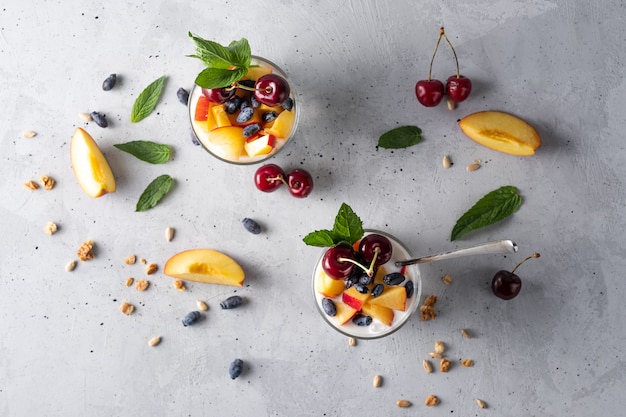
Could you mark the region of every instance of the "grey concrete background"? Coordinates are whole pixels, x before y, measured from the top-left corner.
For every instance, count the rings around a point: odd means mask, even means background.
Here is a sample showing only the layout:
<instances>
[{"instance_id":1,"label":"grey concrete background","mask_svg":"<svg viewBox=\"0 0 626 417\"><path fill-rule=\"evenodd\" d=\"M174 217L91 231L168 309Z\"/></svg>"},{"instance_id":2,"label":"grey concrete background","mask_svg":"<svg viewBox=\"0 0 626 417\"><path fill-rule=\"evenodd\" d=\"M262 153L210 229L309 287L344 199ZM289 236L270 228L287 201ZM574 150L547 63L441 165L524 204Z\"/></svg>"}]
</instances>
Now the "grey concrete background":
<instances>
[{"instance_id":1,"label":"grey concrete background","mask_svg":"<svg viewBox=\"0 0 626 417\"><path fill-rule=\"evenodd\" d=\"M298 416L395 415L472 416L621 415L626 376L624 206L625 52L624 6L622 2L512 1L321 1L308 3L280 0L206 2L157 0L148 2L8 1L0 5L0 213L2 244L0 267L0 416L84 416L176 415ZM186 108L175 99L178 87L190 88L201 63L185 56L194 52L187 31L224 43L246 36L254 52L281 65L296 85L302 114L296 139L272 161L287 169L304 167L315 177L315 190L307 200L295 200L286 192L260 193L253 186L254 167L237 167L217 161L191 143ZM392 337L351 346L317 316L311 292L311 270L321 250L305 246L300 239L311 230L329 227L342 201L348 203L369 227L392 232L419 256L508 237L519 243L520 253L451 260L422 267L424 294L438 294L438 319L422 323L417 316ZM131 253L161 265L177 251L197 247L218 248L239 260L248 275L243 289L189 284L186 292L177 292L160 270L149 290L142 293L123 285L127 276L144 277L141 265L125 266L122 260ZM488 109L512 112L534 124L545 142L533 158L513 157L479 146L463 136L455 122L465 114ZM414 83L425 77L439 26L444 26L459 55L462 72L474 81L474 93L456 110L421 108L414 97ZM85 127L104 149L118 180L118 192L95 200L85 196L74 179L69 158L69 138L76 127ZM519 211L506 220L450 243L449 234L456 219L483 194L507 183L518 187L525 200ZM543 255L521 267L523 293L508 303L494 297L488 288L492 275L536 251ZM141 139L172 144L176 156L165 165L149 166L115 149L112 144ZM169 78L155 113L136 125L128 121L133 101L147 84L163 74ZM391 151L375 148L379 134L405 123L421 126L425 139L410 149ZM160 205L146 213L134 213L135 203L148 182L164 172L175 177L175 187ZM420 366L437 339L445 342L455 365L449 373L425 374ZM97 242L96 258L68 274L63 268L87 238ZM432 75L443 80L455 72L452 56L442 43ZM200 298L211 306L199 325L185 329L180 322ZM58 181L53 191L29 191L22 184L47 173ZM218 301L235 292L249 299L244 309L221 312ZM80 120L77 113L95 110L106 113L111 125L105 129ZM239 223L243 217L253 217L266 228L262 235L249 235ZM247 363L243 376L231 382L227 365L237 356ZM120 77L114 91L102 92L100 83L112 72ZM121 315L118 305L126 299L138 307L132 316ZM59 233L48 237L42 229L49 220L59 224ZM442 404L428 409L423 403L428 394L438 395ZM162 235L167 226L176 228L176 238L168 244ZM469 174L464 167L478 158L483 168ZM444 153L456 163L449 171L440 167ZM471 369L457 365L461 357L476 361ZM398 398L412 401L413 408L396 408ZM163 342L150 349L146 341L159 334ZM385 378L381 388L371 387L375 373ZM469 328L476 337L463 340L460 328ZM439 279L448 272L454 281L447 287ZM25 129L39 132L35 138L23 139ZM474 398L486 400L488 409L477 408Z\"/></svg>"}]
</instances>

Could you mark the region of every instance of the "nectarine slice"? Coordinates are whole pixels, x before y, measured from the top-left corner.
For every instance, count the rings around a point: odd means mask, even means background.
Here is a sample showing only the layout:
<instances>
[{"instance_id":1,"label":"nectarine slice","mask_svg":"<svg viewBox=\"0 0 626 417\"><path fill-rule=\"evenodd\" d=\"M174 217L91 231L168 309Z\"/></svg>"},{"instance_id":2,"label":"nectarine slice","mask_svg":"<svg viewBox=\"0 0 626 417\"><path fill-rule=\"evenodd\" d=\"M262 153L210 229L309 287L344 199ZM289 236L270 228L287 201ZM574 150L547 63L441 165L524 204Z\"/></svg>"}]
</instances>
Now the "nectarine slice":
<instances>
[{"instance_id":1,"label":"nectarine slice","mask_svg":"<svg viewBox=\"0 0 626 417\"><path fill-rule=\"evenodd\" d=\"M368 301L370 304L389 308L395 310L406 311L406 289L402 286L389 286L385 288L382 294L377 297L371 298Z\"/></svg>"},{"instance_id":2,"label":"nectarine slice","mask_svg":"<svg viewBox=\"0 0 626 417\"><path fill-rule=\"evenodd\" d=\"M85 193L92 197L99 197L107 193L111 193L116 191L116 184L115 179L107 160L95 141L83 128L77 128L72 136L70 147L70 157L73 170L79 184Z\"/></svg>"},{"instance_id":3,"label":"nectarine slice","mask_svg":"<svg viewBox=\"0 0 626 417\"><path fill-rule=\"evenodd\" d=\"M496 111L482 111L476 113L470 114L459 121L459 125L464 134L474 141L491 149L510 154L521 156L529 156L534 154L535 150L541 146L541 138L537 132L530 124L518 117L507 113Z\"/></svg>"},{"instance_id":4,"label":"nectarine slice","mask_svg":"<svg viewBox=\"0 0 626 417\"><path fill-rule=\"evenodd\" d=\"M386 325L390 327L393 322L394 316L394 311L390 308L374 304L369 303L365 303L362 307L362 312L367 315L371 316L372 318L376 319Z\"/></svg>"},{"instance_id":5,"label":"nectarine slice","mask_svg":"<svg viewBox=\"0 0 626 417\"><path fill-rule=\"evenodd\" d=\"M244 272L240 265L233 259L224 253L211 249L192 249L178 253L173 256L165 263L164 270L164 274L179 279L205 283L219 284L242 287L245 277Z\"/></svg>"},{"instance_id":6,"label":"nectarine slice","mask_svg":"<svg viewBox=\"0 0 626 417\"><path fill-rule=\"evenodd\" d=\"M355 316L358 311L350 306L341 302L336 303L337 314L333 317L340 326L345 324Z\"/></svg>"},{"instance_id":7,"label":"nectarine slice","mask_svg":"<svg viewBox=\"0 0 626 417\"><path fill-rule=\"evenodd\" d=\"M363 304L371 297L369 292L365 294L358 292L354 286L353 286L343 292L342 296L342 300L344 303L357 310L361 309Z\"/></svg>"},{"instance_id":8,"label":"nectarine slice","mask_svg":"<svg viewBox=\"0 0 626 417\"><path fill-rule=\"evenodd\" d=\"M316 291L324 296L329 298L333 298L341 294L345 289L345 284L343 280L337 280L332 278L327 274L320 268L316 281L315 285Z\"/></svg>"}]
</instances>

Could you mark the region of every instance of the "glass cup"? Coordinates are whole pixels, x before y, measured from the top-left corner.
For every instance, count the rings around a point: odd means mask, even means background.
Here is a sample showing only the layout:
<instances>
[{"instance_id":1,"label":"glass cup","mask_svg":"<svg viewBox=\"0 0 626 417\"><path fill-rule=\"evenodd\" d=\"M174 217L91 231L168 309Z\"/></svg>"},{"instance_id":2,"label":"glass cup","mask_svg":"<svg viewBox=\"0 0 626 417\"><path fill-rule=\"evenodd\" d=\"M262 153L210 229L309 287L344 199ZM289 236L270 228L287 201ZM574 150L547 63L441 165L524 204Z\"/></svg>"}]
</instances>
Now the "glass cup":
<instances>
[{"instance_id":1,"label":"glass cup","mask_svg":"<svg viewBox=\"0 0 626 417\"><path fill-rule=\"evenodd\" d=\"M395 267L395 261L414 258L402 243L390 234L380 231L369 229L365 231L365 236L373 233L382 235L388 238L392 244L392 257L388 262L380 267L384 268L384 274L395 272L402 272L406 279L399 286L404 287L408 281L413 282L414 290L412 296L406 298L405 310L395 310L391 309L393 318L387 324L380 320L389 320L389 310L380 309L377 313L378 319L364 310L355 313L352 309L347 309L342 300L342 294L345 287L343 280L333 280L323 271L322 264L323 252L315 266L312 279L315 302L318 310L323 319L333 328L344 335L360 339L376 339L392 334L404 325L416 310L419 304L422 289L420 272L417 264L404 267ZM327 314L322 306L323 298L331 298L335 304L338 312L336 316L332 317ZM356 314L370 315L372 321L369 325L359 326L352 321ZM371 300L371 296L364 304L368 304ZM379 272L376 277L384 275ZM390 288L386 286L384 293ZM369 284L370 292L373 285ZM368 310L372 311L371 303Z\"/></svg>"},{"instance_id":2,"label":"glass cup","mask_svg":"<svg viewBox=\"0 0 626 417\"><path fill-rule=\"evenodd\" d=\"M202 88L195 84L190 94L188 104L190 121L193 133L203 148L215 157L225 162L242 165L248 165L262 162L274 156L289 142L296 132L299 116L299 107L295 99L295 92L294 87L285 74L279 67L268 60L257 56L252 56L250 69L247 75L241 80L255 80L266 73L274 73L284 78L290 86L290 97L293 107L288 110L281 105L272 107L261 104L255 110L251 120L239 124L236 120L239 109L233 114L226 113L224 104L209 103L203 95ZM243 137L243 127L259 122L260 129L258 133L248 138ZM262 115L267 112L276 112L276 117L273 121L265 122ZM239 88L236 95L249 98L252 93Z\"/></svg>"}]
</instances>

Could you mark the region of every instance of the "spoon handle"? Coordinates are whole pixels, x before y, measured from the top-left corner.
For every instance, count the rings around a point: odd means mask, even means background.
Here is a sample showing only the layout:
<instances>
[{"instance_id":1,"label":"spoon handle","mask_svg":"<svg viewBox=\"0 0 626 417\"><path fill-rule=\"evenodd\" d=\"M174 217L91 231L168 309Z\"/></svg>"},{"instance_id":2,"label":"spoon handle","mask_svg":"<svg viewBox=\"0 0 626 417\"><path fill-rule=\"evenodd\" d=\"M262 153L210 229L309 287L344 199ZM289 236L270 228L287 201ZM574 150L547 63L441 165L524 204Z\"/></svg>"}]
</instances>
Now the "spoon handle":
<instances>
[{"instance_id":1,"label":"spoon handle","mask_svg":"<svg viewBox=\"0 0 626 417\"><path fill-rule=\"evenodd\" d=\"M396 261L395 265L399 267L409 265L426 263L441 260L473 255L505 253L513 253L517 252L518 248L517 244L510 240L498 240L459 250L444 252L439 254L406 260Z\"/></svg>"}]
</instances>

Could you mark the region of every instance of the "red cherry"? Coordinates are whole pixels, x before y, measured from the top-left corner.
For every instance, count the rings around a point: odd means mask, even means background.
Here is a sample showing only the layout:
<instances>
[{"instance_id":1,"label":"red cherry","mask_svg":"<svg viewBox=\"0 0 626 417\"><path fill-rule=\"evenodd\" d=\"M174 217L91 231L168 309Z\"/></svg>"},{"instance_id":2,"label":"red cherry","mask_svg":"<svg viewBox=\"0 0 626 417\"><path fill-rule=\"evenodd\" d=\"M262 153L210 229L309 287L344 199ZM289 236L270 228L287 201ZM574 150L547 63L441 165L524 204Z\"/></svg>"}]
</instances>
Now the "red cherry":
<instances>
[{"instance_id":1,"label":"red cherry","mask_svg":"<svg viewBox=\"0 0 626 417\"><path fill-rule=\"evenodd\" d=\"M501 270L494 275L491 286L494 294L498 297L505 300L510 300L518 295L522 286L522 282L519 276L511 272L505 270Z\"/></svg>"},{"instance_id":2,"label":"red cherry","mask_svg":"<svg viewBox=\"0 0 626 417\"><path fill-rule=\"evenodd\" d=\"M235 95L235 88L219 88L209 89L203 88L202 91L203 95L206 96L209 101L216 103L223 103L230 99L231 97Z\"/></svg>"},{"instance_id":3,"label":"red cherry","mask_svg":"<svg viewBox=\"0 0 626 417\"><path fill-rule=\"evenodd\" d=\"M313 180L310 174L306 171L302 169L296 169L287 174L287 183L289 191L292 195L299 198L303 198L308 196L313 189Z\"/></svg>"},{"instance_id":4,"label":"red cherry","mask_svg":"<svg viewBox=\"0 0 626 417\"><path fill-rule=\"evenodd\" d=\"M359 252L364 260L367 264L371 263L374 258L376 250L378 251L374 265L375 267L385 264L391 259L392 253L392 245L388 238L379 234L369 234L362 239L359 245Z\"/></svg>"},{"instance_id":5,"label":"red cherry","mask_svg":"<svg viewBox=\"0 0 626 417\"><path fill-rule=\"evenodd\" d=\"M264 192L272 192L281 186L284 182L285 174L283 170L278 166L274 164L267 164L262 166L256 170L254 180L256 187L260 190Z\"/></svg>"},{"instance_id":6,"label":"red cherry","mask_svg":"<svg viewBox=\"0 0 626 417\"><path fill-rule=\"evenodd\" d=\"M442 82L438 80L421 80L416 83L415 90L416 96L419 102L426 107L432 107L436 106L441 102L444 95L444 86Z\"/></svg>"},{"instance_id":7,"label":"red cherry","mask_svg":"<svg viewBox=\"0 0 626 417\"><path fill-rule=\"evenodd\" d=\"M290 96L290 88L288 82L282 77L274 73L270 73L262 76L256 81L254 95L260 102L269 106L276 106L282 104Z\"/></svg>"},{"instance_id":8,"label":"red cherry","mask_svg":"<svg viewBox=\"0 0 626 417\"><path fill-rule=\"evenodd\" d=\"M446 93L451 100L458 103L463 101L468 98L471 92L472 86L470 79L462 75L451 75L447 80L446 89Z\"/></svg>"},{"instance_id":9,"label":"red cherry","mask_svg":"<svg viewBox=\"0 0 626 417\"><path fill-rule=\"evenodd\" d=\"M354 260L355 256L352 247L347 244L341 244L327 249L322 258L322 269L333 279L341 280L349 276L351 273L355 265L349 261L343 260L341 259L347 259Z\"/></svg>"}]
</instances>

